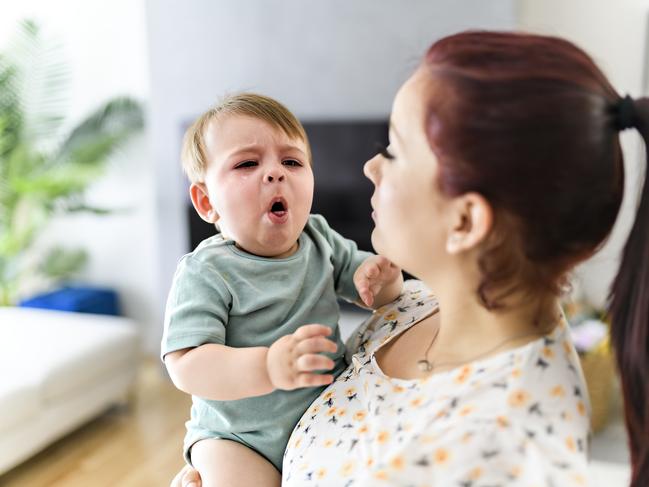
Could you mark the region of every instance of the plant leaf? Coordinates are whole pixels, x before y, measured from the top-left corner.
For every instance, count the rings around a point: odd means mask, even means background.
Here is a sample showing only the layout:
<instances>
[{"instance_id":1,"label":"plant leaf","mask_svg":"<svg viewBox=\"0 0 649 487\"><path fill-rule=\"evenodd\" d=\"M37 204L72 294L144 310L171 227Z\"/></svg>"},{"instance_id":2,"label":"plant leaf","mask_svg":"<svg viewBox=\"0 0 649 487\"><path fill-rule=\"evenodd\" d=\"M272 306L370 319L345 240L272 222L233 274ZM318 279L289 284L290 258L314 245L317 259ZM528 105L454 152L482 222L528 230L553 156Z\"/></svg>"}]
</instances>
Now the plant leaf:
<instances>
[{"instance_id":1,"label":"plant leaf","mask_svg":"<svg viewBox=\"0 0 649 487\"><path fill-rule=\"evenodd\" d=\"M83 249L65 249L61 247L53 247L48 253L39 266L38 270L48 277L57 280L63 280L70 277L81 270L86 264L88 259L87 254Z\"/></svg>"},{"instance_id":2,"label":"plant leaf","mask_svg":"<svg viewBox=\"0 0 649 487\"><path fill-rule=\"evenodd\" d=\"M63 144L57 157L58 161L70 160L87 164L96 164L103 163L105 158L119 145L143 126L143 114L140 105L133 99L126 97L119 97L111 100L99 108L75 128Z\"/></svg>"}]
</instances>

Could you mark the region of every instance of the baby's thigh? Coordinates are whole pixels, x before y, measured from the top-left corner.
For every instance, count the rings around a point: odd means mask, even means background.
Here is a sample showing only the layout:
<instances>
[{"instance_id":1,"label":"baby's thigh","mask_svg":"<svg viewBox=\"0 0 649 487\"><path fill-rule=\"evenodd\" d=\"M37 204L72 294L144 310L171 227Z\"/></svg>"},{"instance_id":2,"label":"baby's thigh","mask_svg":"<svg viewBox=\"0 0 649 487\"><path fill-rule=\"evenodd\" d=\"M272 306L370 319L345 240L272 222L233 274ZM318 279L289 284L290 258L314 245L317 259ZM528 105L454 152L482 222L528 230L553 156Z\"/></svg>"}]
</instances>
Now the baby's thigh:
<instances>
[{"instance_id":1,"label":"baby's thigh","mask_svg":"<svg viewBox=\"0 0 649 487\"><path fill-rule=\"evenodd\" d=\"M200 473L203 487L245 487L249 486L270 487L279 487L281 483L281 475L270 462L250 448L234 441L222 439L206 439L196 442L191 449L191 462Z\"/></svg>"}]
</instances>

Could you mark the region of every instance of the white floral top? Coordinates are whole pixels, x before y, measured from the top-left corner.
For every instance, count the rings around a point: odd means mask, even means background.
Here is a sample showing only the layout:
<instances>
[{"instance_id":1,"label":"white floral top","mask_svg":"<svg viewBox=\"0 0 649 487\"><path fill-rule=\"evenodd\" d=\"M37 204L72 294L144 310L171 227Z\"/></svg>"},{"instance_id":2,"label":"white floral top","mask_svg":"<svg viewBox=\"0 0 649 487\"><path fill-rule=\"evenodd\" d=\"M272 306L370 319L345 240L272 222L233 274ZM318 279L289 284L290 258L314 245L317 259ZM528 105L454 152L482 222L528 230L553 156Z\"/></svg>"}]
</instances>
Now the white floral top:
<instances>
[{"instance_id":1,"label":"white floral top","mask_svg":"<svg viewBox=\"0 0 649 487\"><path fill-rule=\"evenodd\" d=\"M419 281L408 281L404 292L397 301L375 312L355 336L358 346L349 366L322 394L305 413L295 428L287 446L283 464L283 486L372 486L391 485L419 487L576 486L586 485L587 451L589 436L589 408L587 394L577 355L570 339L565 319L548 335L525 345L452 370L416 380L396 379L384 376L373 355L380 346L437 310L437 301Z\"/></svg>"}]
</instances>

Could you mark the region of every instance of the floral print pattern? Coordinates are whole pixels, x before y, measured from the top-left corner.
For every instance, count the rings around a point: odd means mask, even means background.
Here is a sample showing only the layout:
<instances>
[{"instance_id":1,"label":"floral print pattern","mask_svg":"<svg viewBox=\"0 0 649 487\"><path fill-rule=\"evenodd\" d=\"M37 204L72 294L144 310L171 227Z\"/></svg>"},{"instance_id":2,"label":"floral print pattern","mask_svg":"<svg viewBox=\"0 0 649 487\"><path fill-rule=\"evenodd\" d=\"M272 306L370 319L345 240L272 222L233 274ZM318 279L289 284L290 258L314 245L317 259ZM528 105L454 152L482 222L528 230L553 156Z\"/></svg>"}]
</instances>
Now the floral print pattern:
<instances>
[{"instance_id":1,"label":"floral print pattern","mask_svg":"<svg viewBox=\"0 0 649 487\"><path fill-rule=\"evenodd\" d=\"M589 407L587 393L578 358L570 338L565 319L549 334L524 346L421 379L406 380L387 377L378 366L373 354L380 346L437 310L437 301L420 281L408 281L399 299L375 313L349 341L353 353L349 367L330 385L305 413L293 431L284 456L283 486L346 487L392 485L419 487L574 486L586 485L587 452L589 437Z\"/></svg>"}]
</instances>

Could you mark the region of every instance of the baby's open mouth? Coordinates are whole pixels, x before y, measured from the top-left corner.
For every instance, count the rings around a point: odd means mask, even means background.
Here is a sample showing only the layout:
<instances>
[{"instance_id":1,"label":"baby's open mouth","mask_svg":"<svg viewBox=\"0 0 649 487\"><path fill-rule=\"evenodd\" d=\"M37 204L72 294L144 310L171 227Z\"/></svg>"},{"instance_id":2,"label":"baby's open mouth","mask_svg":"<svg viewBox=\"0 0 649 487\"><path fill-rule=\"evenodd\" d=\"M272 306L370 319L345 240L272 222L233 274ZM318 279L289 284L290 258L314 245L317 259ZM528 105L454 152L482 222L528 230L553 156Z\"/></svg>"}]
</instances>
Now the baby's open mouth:
<instances>
[{"instance_id":1,"label":"baby's open mouth","mask_svg":"<svg viewBox=\"0 0 649 487\"><path fill-rule=\"evenodd\" d=\"M287 220L288 206L286 200L280 197L272 199L268 213L269 216L274 223L282 223Z\"/></svg>"},{"instance_id":2,"label":"baby's open mouth","mask_svg":"<svg viewBox=\"0 0 649 487\"><path fill-rule=\"evenodd\" d=\"M281 200L273 203L271 208L271 212L275 213L286 212L285 207Z\"/></svg>"}]
</instances>

